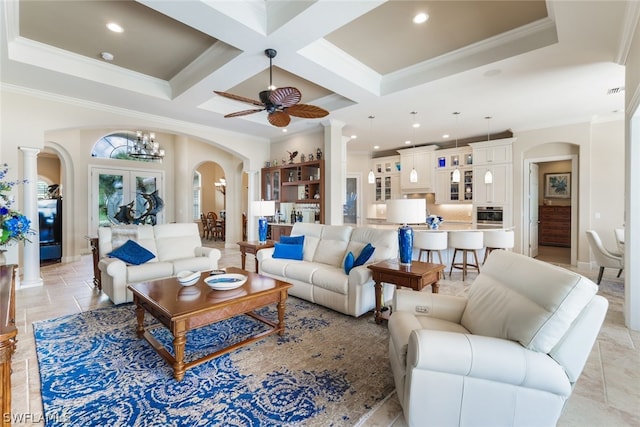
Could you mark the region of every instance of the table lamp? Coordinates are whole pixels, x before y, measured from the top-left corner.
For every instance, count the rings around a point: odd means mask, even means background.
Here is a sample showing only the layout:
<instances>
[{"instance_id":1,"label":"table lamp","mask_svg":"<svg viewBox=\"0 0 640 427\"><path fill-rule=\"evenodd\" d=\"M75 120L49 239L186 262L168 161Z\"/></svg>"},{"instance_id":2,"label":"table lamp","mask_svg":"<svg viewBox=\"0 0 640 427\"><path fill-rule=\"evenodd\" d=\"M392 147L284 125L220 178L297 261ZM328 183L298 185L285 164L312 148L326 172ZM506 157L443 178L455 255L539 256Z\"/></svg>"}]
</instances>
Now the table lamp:
<instances>
[{"instance_id":1,"label":"table lamp","mask_svg":"<svg viewBox=\"0 0 640 427\"><path fill-rule=\"evenodd\" d=\"M401 224L398 230L399 256L401 265L411 265L412 258L413 238L413 229L407 224L421 224L425 223L426 213L426 199L392 199L386 201L387 207L387 222Z\"/></svg>"},{"instance_id":2,"label":"table lamp","mask_svg":"<svg viewBox=\"0 0 640 427\"><path fill-rule=\"evenodd\" d=\"M267 221L266 216L273 216L275 213L275 201L266 201L262 200L260 201L252 201L252 207L253 215L258 217L258 226L259 244L265 244L267 239Z\"/></svg>"}]
</instances>

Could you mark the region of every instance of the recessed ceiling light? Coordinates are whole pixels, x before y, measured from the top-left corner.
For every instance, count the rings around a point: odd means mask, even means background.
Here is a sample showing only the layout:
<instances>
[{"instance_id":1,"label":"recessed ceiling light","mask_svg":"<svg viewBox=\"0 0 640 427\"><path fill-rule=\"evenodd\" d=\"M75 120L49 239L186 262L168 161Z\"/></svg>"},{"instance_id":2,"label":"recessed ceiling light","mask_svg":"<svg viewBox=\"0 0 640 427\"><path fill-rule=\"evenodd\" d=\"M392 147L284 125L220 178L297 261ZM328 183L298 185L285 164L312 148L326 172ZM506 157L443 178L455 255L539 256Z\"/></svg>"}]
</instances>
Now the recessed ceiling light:
<instances>
[{"instance_id":1,"label":"recessed ceiling light","mask_svg":"<svg viewBox=\"0 0 640 427\"><path fill-rule=\"evenodd\" d=\"M443 133L442 138L446 139L450 137L450 135L448 134L444 134Z\"/></svg>"},{"instance_id":2,"label":"recessed ceiling light","mask_svg":"<svg viewBox=\"0 0 640 427\"><path fill-rule=\"evenodd\" d=\"M353 136L352 134L350 138L353 139L357 139L357 135L354 134Z\"/></svg>"},{"instance_id":3,"label":"recessed ceiling light","mask_svg":"<svg viewBox=\"0 0 640 427\"><path fill-rule=\"evenodd\" d=\"M411 142L410 140L406 140L404 143L406 144L404 145L408 145L412 143Z\"/></svg>"},{"instance_id":4,"label":"recessed ceiling light","mask_svg":"<svg viewBox=\"0 0 640 427\"><path fill-rule=\"evenodd\" d=\"M118 24L113 22L111 22L106 25L109 30L113 32L120 33L121 33L125 30Z\"/></svg>"},{"instance_id":5,"label":"recessed ceiling light","mask_svg":"<svg viewBox=\"0 0 640 427\"><path fill-rule=\"evenodd\" d=\"M287 128L283 128L282 131L282 132L286 133L288 131Z\"/></svg>"},{"instance_id":6,"label":"recessed ceiling light","mask_svg":"<svg viewBox=\"0 0 640 427\"><path fill-rule=\"evenodd\" d=\"M419 128L421 126L420 123L413 123L412 126L414 128Z\"/></svg>"},{"instance_id":7,"label":"recessed ceiling light","mask_svg":"<svg viewBox=\"0 0 640 427\"><path fill-rule=\"evenodd\" d=\"M416 24L420 24L425 22L429 19L429 15L421 12L421 13L416 14L413 19L413 22Z\"/></svg>"},{"instance_id":8,"label":"recessed ceiling light","mask_svg":"<svg viewBox=\"0 0 640 427\"><path fill-rule=\"evenodd\" d=\"M114 59L114 55L109 52L101 52L101 54L100 55L103 60L108 61L113 61Z\"/></svg>"},{"instance_id":9,"label":"recessed ceiling light","mask_svg":"<svg viewBox=\"0 0 640 427\"><path fill-rule=\"evenodd\" d=\"M378 150L380 147L381 146L375 145L373 148L376 150Z\"/></svg>"}]
</instances>

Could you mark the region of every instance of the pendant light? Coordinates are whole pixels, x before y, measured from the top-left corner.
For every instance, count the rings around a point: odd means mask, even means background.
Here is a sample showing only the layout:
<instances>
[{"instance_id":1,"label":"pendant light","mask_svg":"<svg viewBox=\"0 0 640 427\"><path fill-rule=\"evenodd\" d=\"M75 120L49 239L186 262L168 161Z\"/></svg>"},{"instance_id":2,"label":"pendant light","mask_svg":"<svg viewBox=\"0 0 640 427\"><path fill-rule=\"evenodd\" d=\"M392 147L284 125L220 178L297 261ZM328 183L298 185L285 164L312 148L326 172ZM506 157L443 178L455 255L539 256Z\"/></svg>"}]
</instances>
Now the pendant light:
<instances>
[{"instance_id":1,"label":"pendant light","mask_svg":"<svg viewBox=\"0 0 640 427\"><path fill-rule=\"evenodd\" d=\"M452 173L451 181L454 183L459 183L460 181L460 172L457 164L455 169ZM458 147L458 117L460 113L461 112L454 112L453 114L455 115L456 119L456 151Z\"/></svg>"},{"instance_id":2,"label":"pendant light","mask_svg":"<svg viewBox=\"0 0 640 427\"><path fill-rule=\"evenodd\" d=\"M371 149L370 152L370 161L371 167L370 171L368 175L368 183L370 184L374 184L375 182L375 175L373 171L373 159L372 155L373 153L373 149ZM373 115L367 116L370 120L370 138L373 134L372 129L372 121L375 117Z\"/></svg>"},{"instance_id":3,"label":"pendant light","mask_svg":"<svg viewBox=\"0 0 640 427\"><path fill-rule=\"evenodd\" d=\"M484 176L484 180L485 184L492 184L493 182L493 177L492 173L490 169L488 169L485 174ZM487 142L491 141L490 140L490 122L491 116L484 117L487 121Z\"/></svg>"},{"instance_id":4,"label":"pendant light","mask_svg":"<svg viewBox=\"0 0 640 427\"><path fill-rule=\"evenodd\" d=\"M411 183L417 183L418 181L418 176L417 172L415 168L415 130L418 126L419 128L419 123L416 122L415 115L417 115L417 111L412 111L410 114L414 116L414 118L412 121L412 128L414 129L413 134L413 150L414 148L412 155L412 169L410 173L409 179Z\"/></svg>"}]
</instances>

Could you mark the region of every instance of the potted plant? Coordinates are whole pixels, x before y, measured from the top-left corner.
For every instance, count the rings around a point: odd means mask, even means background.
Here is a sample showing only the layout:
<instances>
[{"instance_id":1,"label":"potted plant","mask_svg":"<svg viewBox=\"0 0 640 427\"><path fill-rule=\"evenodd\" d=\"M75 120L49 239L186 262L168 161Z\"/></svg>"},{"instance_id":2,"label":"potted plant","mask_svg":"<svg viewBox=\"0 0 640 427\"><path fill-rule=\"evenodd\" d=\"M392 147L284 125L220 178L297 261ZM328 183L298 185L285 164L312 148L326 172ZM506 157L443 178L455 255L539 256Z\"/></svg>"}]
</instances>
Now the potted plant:
<instances>
[{"instance_id":1,"label":"potted plant","mask_svg":"<svg viewBox=\"0 0 640 427\"><path fill-rule=\"evenodd\" d=\"M8 170L8 165L4 164L0 172L0 264L4 262L4 253L6 250L6 245L14 242L25 241L29 241L28 235L35 234L30 228L31 222L28 218L18 211L11 208L14 202L13 197L9 196L9 193L14 186L27 181L9 181L5 180Z\"/></svg>"}]
</instances>

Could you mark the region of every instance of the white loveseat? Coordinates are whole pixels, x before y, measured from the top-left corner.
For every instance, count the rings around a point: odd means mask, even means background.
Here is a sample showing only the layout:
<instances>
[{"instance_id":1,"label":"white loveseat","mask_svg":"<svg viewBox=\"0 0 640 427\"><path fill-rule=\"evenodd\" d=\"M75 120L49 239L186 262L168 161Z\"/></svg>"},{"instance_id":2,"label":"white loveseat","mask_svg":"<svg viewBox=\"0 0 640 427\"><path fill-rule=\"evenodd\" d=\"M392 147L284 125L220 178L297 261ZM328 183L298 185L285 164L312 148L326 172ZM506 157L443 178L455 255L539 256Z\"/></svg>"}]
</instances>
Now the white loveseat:
<instances>
[{"instance_id":1,"label":"white loveseat","mask_svg":"<svg viewBox=\"0 0 640 427\"><path fill-rule=\"evenodd\" d=\"M596 295L597 286L591 281L574 272L507 251L493 251L470 289L468 298L422 292L397 291L394 296L393 309L388 325L390 334L389 357L399 398L408 426L554 426L582 371L602 324L608 305L606 298Z\"/></svg>"},{"instance_id":2,"label":"white loveseat","mask_svg":"<svg viewBox=\"0 0 640 427\"><path fill-rule=\"evenodd\" d=\"M100 260L98 265L101 276L102 289L115 304L133 301L133 295L127 288L128 284L171 277L184 270L199 271L209 271L217 268L221 253L218 249L202 247L198 226L194 223L173 223L153 226L149 225L121 225L110 227L99 227L98 231ZM148 262L138 265L130 265L119 259L108 257L107 254L124 244L128 240L133 240L156 256Z\"/></svg>"},{"instance_id":3,"label":"white loveseat","mask_svg":"<svg viewBox=\"0 0 640 427\"><path fill-rule=\"evenodd\" d=\"M360 227L325 225L299 222L294 224L290 236L304 235L303 260L273 258L274 248L260 250L257 255L259 263L259 272L264 275L285 281L294 285L289 290L289 294L352 316L357 317L375 308L375 294L371 271L367 268L367 264L397 257L398 249L397 231ZM370 258L364 265L352 268L347 276L344 267L345 256L351 251L356 258L368 242L376 249ZM384 285L385 301L392 299L394 285Z\"/></svg>"}]
</instances>

